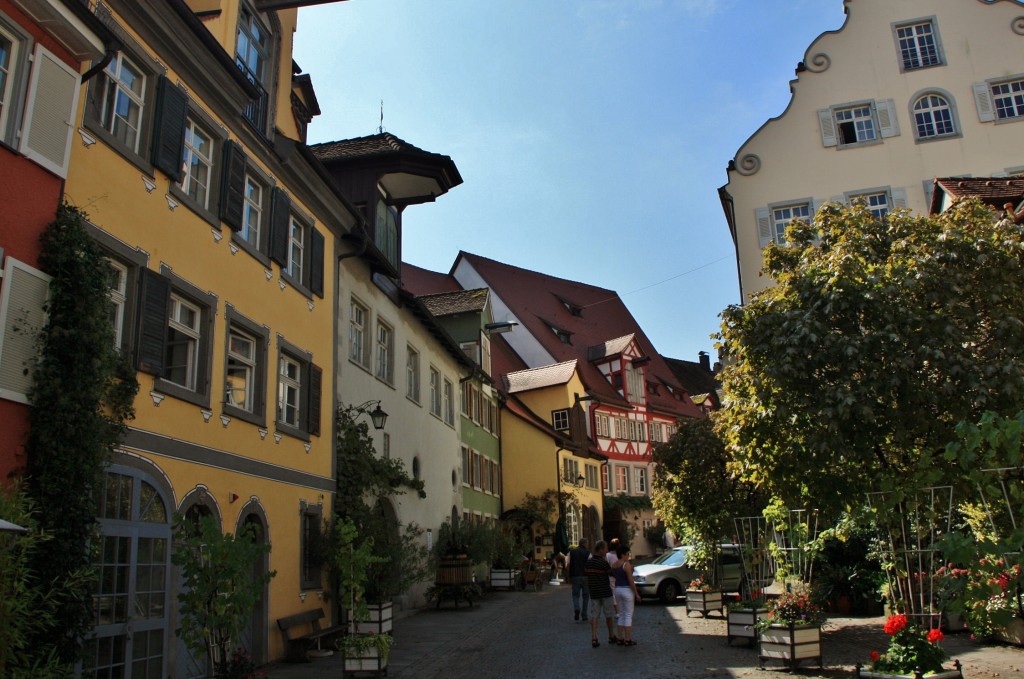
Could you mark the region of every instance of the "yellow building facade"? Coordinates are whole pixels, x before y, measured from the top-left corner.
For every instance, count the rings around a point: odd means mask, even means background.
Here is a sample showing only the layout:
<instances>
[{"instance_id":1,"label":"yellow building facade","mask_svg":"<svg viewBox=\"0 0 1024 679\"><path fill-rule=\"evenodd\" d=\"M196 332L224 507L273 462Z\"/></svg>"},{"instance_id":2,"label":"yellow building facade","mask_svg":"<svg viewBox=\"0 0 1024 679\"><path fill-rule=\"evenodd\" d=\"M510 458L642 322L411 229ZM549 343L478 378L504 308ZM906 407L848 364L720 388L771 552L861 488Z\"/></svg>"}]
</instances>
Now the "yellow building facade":
<instances>
[{"instance_id":1,"label":"yellow building facade","mask_svg":"<svg viewBox=\"0 0 1024 679\"><path fill-rule=\"evenodd\" d=\"M127 677L205 677L205 660L192 657L176 638L179 580L170 562L173 514L214 517L229 534L250 523L273 551L255 571L275 571L239 644L250 648L257 663L275 660L285 654L275 619L326 605L320 568L310 557L306 539L330 513L334 479L332 414L334 409L336 242L358 219L304 147L305 126L318 111L308 76L294 75L291 55L297 9L260 12L253 3L237 0L104 1L94 11L122 41L122 50L87 68L66 188L66 200L86 211L95 237L108 254L117 280L111 291L111 316L120 349L137 365L140 388L127 435L110 468L100 508L100 588L94 596L94 636L87 641L82 675L91 676L115 670Z\"/></svg>"},{"instance_id":2,"label":"yellow building facade","mask_svg":"<svg viewBox=\"0 0 1024 679\"><path fill-rule=\"evenodd\" d=\"M590 545L602 538L603 510L603 495L600 483L601 467L607 459L590 445L586 436L584 415L577 397L586 393L573 360L561 364L507 373L506 378L509 395L501 412L502 473L504 506L506 511L516 508L528 495L539 496L549 491L571 494L572 500L566 502L563 512L570 546L574 546L582 539L587 539ZM553 536L540 535L534 546L534 558L546 558L555 551ZM570 413L563 429L555 429L551 423L551 413L566 410Z\"/></svg>"}]
</instances>

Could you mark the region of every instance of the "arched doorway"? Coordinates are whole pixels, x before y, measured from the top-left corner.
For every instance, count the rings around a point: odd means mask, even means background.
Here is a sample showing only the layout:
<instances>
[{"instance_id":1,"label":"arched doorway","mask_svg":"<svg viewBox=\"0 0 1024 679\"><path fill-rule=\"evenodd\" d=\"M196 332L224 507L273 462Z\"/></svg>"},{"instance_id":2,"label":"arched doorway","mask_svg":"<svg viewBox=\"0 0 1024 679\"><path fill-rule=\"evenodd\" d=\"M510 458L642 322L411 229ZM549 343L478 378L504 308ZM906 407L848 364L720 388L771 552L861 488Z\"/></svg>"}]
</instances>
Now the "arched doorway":
<instances>
[{"instance_id":1,"label":"arched doorway","mask_svg":"<svg viewBox=\"0 0 1024 679\"><path fill-rule=\"evenodd\" d=\"M192 531L198 533L200 521L205 518L210 517L214 519L218 526L222 525L220 511L205 485L198 485L183 498L178 511ZM200 679L208 676L208 664L205 652L194 653L180 636L175 635L174 646L176 650L172 663L173 676L179 679ZM178 583L176 591L180 592L182 588L179 574L177 581ZM181 624L180 611L177 618L177 625Z\"/></svg>"},{"instance_id":2,"label":"arched doorway","mask_svg":"<svg viewBox=\"0 0 1024 679\"><path fill-rule=\"evenodd\" d=\"M253 609L246 627L242 632L239 642L242 647L248 650L256 664L265 664L268 660L268 611L269 585L265 585ZM254 542L263 545L269 544L269 535L266 517L262 507L256 499L252 499L241 511L236 533L240 532L248 526L252 527ZM261 579L270 571L269 554L265 554L253 563L252 576L254 581Z\"/></svg>"},{"instance_id":3,"label":"arched doorway","mask_svg":"<svg viewBox=\"0 0 1024 679\"><path fill-rule=\"evenodd\" d=\"M600 538L600 517L595 506L586 506L582 508L582 535L588 541L587 544L592 548Z\"/></svg>"},{"instance_id":4,"label":"arched doorway","mask_svg":"<svg viewBox=\"0 0 1024 679\"><path fill-rule=\"evenodd\" d=\"M94 615L92 635L85 641L82 664L82 676L117 676L126 679L161 679L167 676L169 650L170 570L171 540L170 510L174 507L170 489L155 469L153 474L126 465L112 464L105 473L103 490L99 497L98 520L100 531L97 562L97 583L92 596ZM140 461L140 467L149 465Z\"/></svg>"}]
</instances>

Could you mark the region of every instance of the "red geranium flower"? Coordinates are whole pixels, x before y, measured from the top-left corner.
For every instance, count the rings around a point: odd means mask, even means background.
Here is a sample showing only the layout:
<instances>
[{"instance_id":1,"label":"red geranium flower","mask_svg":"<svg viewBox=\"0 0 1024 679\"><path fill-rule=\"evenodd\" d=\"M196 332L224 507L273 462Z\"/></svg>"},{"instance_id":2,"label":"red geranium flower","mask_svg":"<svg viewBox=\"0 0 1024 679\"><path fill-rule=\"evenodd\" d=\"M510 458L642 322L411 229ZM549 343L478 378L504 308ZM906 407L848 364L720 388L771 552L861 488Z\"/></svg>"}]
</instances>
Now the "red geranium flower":
<instances>
[{"instance_id":1,"label":"red geranium flower","mask_svg":"<svg viewBox=\"0 0 1024 679\"><path fill-rule=\"evenodd\" d=\"M880 658L880 654L876 651L872 650L870 655L872 662L878 662Z\"/></svg>"},{"instance_id":2,"label":"red geranium flower","mask_svg":"<svg viewBox=\"0 0 1024 679\"><path fill-rule=\"evenodd\" d=\"M933 629L928 632L927 636L927 640L932 643L936 643L941 641L944 639L944 635L940 629Z\"/></svg>"},{"instance_id":3,"label":"red geranium flower","mask_svg":"<svg viewBox=\"0 0 1024 679\"><path fill-rule=\"evenodd\" d=\"M907 616L903 614L890 616L884 626L884 632L889 635L893 635L901 631L906 628L908 621Z\"/></svg>"}]
</instances>

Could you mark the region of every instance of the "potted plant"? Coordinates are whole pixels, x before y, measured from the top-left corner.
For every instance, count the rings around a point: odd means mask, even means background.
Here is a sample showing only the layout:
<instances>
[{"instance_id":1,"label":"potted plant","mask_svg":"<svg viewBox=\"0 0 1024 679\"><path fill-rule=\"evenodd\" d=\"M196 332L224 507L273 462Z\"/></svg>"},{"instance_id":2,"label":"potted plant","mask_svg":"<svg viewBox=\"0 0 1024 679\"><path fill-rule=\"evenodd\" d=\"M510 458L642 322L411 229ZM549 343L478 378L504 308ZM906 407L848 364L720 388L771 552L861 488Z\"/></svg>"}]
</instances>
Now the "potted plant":
<instances>
[{"instance_id":1,"label":"potted plant","mask_svg":"<svg viewBox=\"0 0 1024 679\"><path fill-rule=\"evenodd\" d=\"M511 533L498 527L495 534L493 556L489 573L489 582L492 589L503 588L511 590L515 588L521 573L519 567L523 560L523 551Z\"/></svg>"},{"instance_id":2,"label":"potted plant","mask_svg":"<svg viewBox=\"0 0 1024 679\"><path fill-rule=\"evenodd\" d=\"M700 576L690 582L686 592L686 603L687 617L692 610L698 612L704 617L712 610L723 611L722 591L715 586L707 576Z\"/></svg>"},{"instance_id":3,"label":"potted plant","mask_svg":"<svg viewBox=\"0 0 1024 679\"><path fill-rule=\"evenodd\" d=\"M350 620L350 630L363 633L372 632L379 634L390 633L393 628L393 598L416 584L427 580L430 574L429 555L423 540L423 529L413 522L401 528L394 519L380 511L370 523L367 532L372 539L371 553L376 561L367 567L364 589L366 615L363 620Z\"/></svg>"},{"instance_id":4,"label":"potted plant","mask_svg":"<svg viewBox=\"0 0 1024 679\"><path fill-rule=\"evenodd\" d=\"M345 672L371 672L380 673L386 671L390 650L394 643L393 637L389 634L367 633L369 634L354 634L343 637L338 643L338 648L343 654Z\"/></svg>"},{"instance_id":5,"label":"potted plant","mask_svg":"<svg viewBox=\"0 0 1024 679\"><path fill-rule=\"evenodd\" d=\"M754 597L729 604L726 609L727 625L727 644L731 644L731 641L735 638L747 639L751 645L757 640L758 634L755 624L768 613L768 606L766 601L760 592L756 592Z\"/></svg>"},{"instance_id":6,"label":"potted plant","mask_svg":"<svg viewBox=\"0 0 1024 679\"><path fill-rule=\"evenodd\" d=\"M767 614L755 622L758 638L759 667L763 667L763 660L779 659L793 671L804 660L817 660L819 668L822 664L821 643L820 638L821 626L825 619L823 611L808 588L797 588L769 601Z\"/></svg>"},{"instance_id":7,"label":"potted plant","mask_svg":"<svg viewBox=\"0 0 1024 679\"><path fill-rule=\"evenodd\" d=\"M955 669L950 670L943 667L943 662L947 656L940 644L944 637L942 631L936 628L926 631L915 625L910 623L906 615L898 614L889 617L884 627L885 633L890 636L889 647L883 655L875 651L871 652L871 670L863 670L861 665L857 664L857 676L874 679L916 679L926 674L931 679L942 679L963 678L960 662L955 660Z\"/></svg>"}]
</instances>

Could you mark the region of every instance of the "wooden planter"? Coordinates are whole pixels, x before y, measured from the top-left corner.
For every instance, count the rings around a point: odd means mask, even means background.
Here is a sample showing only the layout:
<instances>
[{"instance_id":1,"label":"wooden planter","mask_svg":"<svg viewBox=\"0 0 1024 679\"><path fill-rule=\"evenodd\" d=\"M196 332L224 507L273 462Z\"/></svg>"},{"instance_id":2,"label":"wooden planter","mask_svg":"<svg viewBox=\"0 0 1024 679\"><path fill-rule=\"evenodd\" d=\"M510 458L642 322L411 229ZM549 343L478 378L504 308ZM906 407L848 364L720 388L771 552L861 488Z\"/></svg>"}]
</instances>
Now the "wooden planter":
<instances>
[{"instance_id":1,"label":"wooden planter","mask_svg":"<svg viewBox=\"0 0 1024 679\"><path fill-rule=\"evenodd\" d=\"M367 604L368 614L368 619L364 621L349 621L349 632L359 634L380 634L391 633L393 628L393 605L391 601L385 603Z\"/></svg>"},{"instance_id":2,"label":"wooden planter","mask_svg":"<svg viewBox=\"0 0 1024 679\"><path fill-rule=\"evenodd\" d=\"M763 668L763 661L770 659L782 660L784 664L794 671L802 660L816 660L819 667L823 667L820 636L820 626L816 625L773 624L768 629L761 632L758 639L759 668Z\"/></svg>"},{"instance_id":3,"label":"wooden planter","mask_svg":"<svg viewBox=\"0 0 1024 679\"><path fill-rule=\"evenodd\" d=\"M472 561L467 557L461 556L440 559L438 565L435 578L435 584L439 586L462 585L473 583L473 566Z\"/></svg>"},{"instance_id":4,"label":"wooden planter","mask_svg":"<svg viewBox=\"0 0 1024 679\"><path fill-rule=\"evenodd\" d=\"M516 586L520 573L519 569L501 569L491 568L489 577L491 589L505 588L512 591Z\"/></svg>"},{"instance_id":5,"label":"wooden planter","mask_svg":"<svg viewBox=\"0 0 1024 679\"><path fill-rule=\"evenodd\" d=\"M346 651L344 658L344 673L371 673L378 677L386 673L387 662L381 659L377 648L372 646L354 656Z\"/></svg>"},{"instance_id":6,"label":"wooden planter","mask_svg":"<svg viewBox=\"0 0 1024 679\"><path fill-rule=\"evenodd\" d=\"M687 617L692 610L698 612L705 618L708 612L715 610L722 611L723 607L722 591L686 590L686 603Z\"/></svg>"},{"instance_id":7,"label":"wooden planter","mask_svg":"<svg viewBox=\"0 0 1024 679\"><path fill-rule=\"evenodd\" d=\"M1013 617L1004 628L995 631L995 636L1002 641L1018 646L1024 645L1024 620L1018 617Z\"/></svg>"},{"instance_id":8,"label":"wooden planter","mask_svg":"<svg viewBox=\"0 0 1024 679\"><path fill-rule=\"evenodd\" d=\"M757 620L767 615L768 609L764 607L758 608L733 608L727 609L727 643L731 644L732 639L738 638L747 639L752 643L756 642L758 634L754 626Z\"/></svg>"},{"instance_id":9,"label":"wooden planter","mask_svg":"<svg viewBox=\"0 0 1024 679\"><path fill-rule=\"evenodd\" d=\"M856 665L856 675L858 678L873 679L923 679L924 675L922 673L902 674L896 674L876 672L861 669L861 665ZM927 675L927 679L963 679L961 662L957 659L954 663L955 669L942 671L934 674Z\"/></svg>"}]
</instances>

